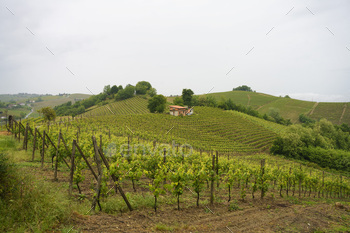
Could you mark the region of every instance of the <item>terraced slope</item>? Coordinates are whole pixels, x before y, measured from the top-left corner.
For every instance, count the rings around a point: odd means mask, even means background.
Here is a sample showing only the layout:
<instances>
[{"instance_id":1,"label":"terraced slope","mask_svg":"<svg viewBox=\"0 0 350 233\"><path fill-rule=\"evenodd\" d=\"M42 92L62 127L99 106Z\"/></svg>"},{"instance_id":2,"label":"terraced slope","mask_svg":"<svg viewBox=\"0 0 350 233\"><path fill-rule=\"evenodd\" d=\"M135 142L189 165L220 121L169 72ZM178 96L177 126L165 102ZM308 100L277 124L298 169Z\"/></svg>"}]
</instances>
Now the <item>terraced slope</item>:
<instances>
[{"instance_id":1,"label":"terraced slope","mask_svg":"<svg viewBox=\"0 0 350 233\"><path fill-rule=\"evenodd\" d=\"M221 99L219 98L224 98L226 99L231 98L236 104L240 104L253 107L255 109L257 109L262 106L277 100L281 98L270 95L261 93L252 92L240 91L228 91L230 92L211 93L206 95L211 96L212 96L219 100Z\"/></svg>"},{"instance_id":2,"label":"terraced slope","mask_svg":"<svg viewBox=\"0 0 350 233\"><path fill-rule=\"evenodd\" d=\"M347 103L319 103L310 116L313 119L318 120L322 118L325 118L335 124L344 123L350 124L350 118L349 113L345 108L345 113L344 108L349 104ZM345 114L343 116L343 111L344 113Z\"/></svg>"},{"instance_id":3,"label":"terraced slope","mask_svg":"<svg viewBox=\"0 0 350 233\"><path fill-rule=\"evenodd\" d=\"M149 113L149 111L147 107L148 102L147 99L138 96L128 99L111 103L103 106L97 107L92 108L82 115L85 116L91 116L114 115L125 115L138 114Z\"/></svg>"},{"instance_id":4,"label":"terraced slope","mask_svg":"<svg viewBox=\"0 0 350 233\"><path fill-rule=\"evenodd\" d=\"M315 103L314 102L304 101L294 99L286 98L280 98L276 100L263 106L259 109L259 112L263 114L268 113L271 108L278 109L282 117L286 119L291 119L293 123L299 123L298 119L300 114L308 114L311 110Z\"/></svg>"},{"instance_id":5,"label":"terraced slope","mask_svg":"<svg viewBox=\"0 0 350 233\"><path fill-rule=\"evenodd\" d=\"M228 91L230 92L212 93L206 95L210 96L215 97L219 102L221 98L229 99L228 98L232 99L234 103L239 104L246 106L250 106L262 114L268 113L271 108L277 109L280 113L282 117L289 119L294 123L299 123L298 119L300 114L304 114L308 115L313 119L318 120L322 118L325 118L335 124L345 123L350 125L350 103L332 103L324 102L318 103L309 101L305 101L288 98L274 96L261 93L240 91Z\"/></svg>"},{"instance_id":6,"label":"terraced slope","mask_svg":"<svg viewBox=\"0 0 350 233\"><path fill-rule=\"evenodd\" d=\"M213 150L217 150L221 152L256 152L265 151L269 149L278 132L282 130L282 127L276 124L268 122L256 121L250 116L232 111L224 111L218 108L200 107L195 107L195 114L191 116L181 117L177 117L166 114L145 114L119 115L117 119L112 115L105 115L98 117L85 118L87 125L94 127L94 122L98 121L105 128L109 128L114 135L128 135L141 138L148 140L157 140L158 142L171 143L174 141L182 145L188 144L195 148L208 151ZM94 128L88 130L99 130Z\"/></svg>"}]
</instances>

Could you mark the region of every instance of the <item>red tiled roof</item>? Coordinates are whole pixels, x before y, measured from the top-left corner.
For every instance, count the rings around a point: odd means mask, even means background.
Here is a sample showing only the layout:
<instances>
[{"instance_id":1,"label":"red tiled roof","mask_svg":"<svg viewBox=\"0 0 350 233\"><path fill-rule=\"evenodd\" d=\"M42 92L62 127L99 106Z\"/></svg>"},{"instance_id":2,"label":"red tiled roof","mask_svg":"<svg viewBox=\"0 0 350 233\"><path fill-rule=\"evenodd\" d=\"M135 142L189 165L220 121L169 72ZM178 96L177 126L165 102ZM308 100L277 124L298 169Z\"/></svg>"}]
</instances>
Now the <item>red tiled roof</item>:
<instances>
[{"instance_id":1,"label":"red tiled roof","mask_svg":"<svg viewBox=\"0 0 350 233\"><path fill-rule=\"evenodd\" d=\"M184 109L188 109L186 107L174 105L171 105L168 107L173 108Z\"/></svg>"}]
</instances>

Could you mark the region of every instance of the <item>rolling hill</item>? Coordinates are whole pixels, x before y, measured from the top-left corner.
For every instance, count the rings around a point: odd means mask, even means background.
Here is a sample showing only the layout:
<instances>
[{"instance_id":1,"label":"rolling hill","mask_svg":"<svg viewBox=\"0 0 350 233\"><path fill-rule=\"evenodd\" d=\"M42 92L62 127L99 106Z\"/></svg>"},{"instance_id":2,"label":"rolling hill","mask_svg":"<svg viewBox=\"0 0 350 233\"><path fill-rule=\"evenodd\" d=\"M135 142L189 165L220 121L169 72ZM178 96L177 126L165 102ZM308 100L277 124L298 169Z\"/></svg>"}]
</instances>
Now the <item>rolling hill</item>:
<instances>
[{"instance_id":1,"label":"rolling hill","mask_svg":"<svg viewBox=\"0 0 350 233\"><path fill-rule=\"evenodd\" d=\"M235 104L241 104L245 106L250 106L254 109L259 111L262 114L267 113L272 108L277 109L280 113L283 118L290 119L294 123L299 123L298 118L300 114L304 114L315 120L318 120L322 118L325 118L335 124L340 124L345 123L350 125L350 103L339 103L317 102L305 101L294 99L282 97L278 97L266 94L253 92L237 91L228 91L230 92L212 93L206 95L211 96L217 99L218 101L222 98L226 99L231 98Z\"/></svg>"},{"instance_id":2,"label":"rolling hill","mask_svg":"<svg viewBox=\"0 0 350 233\"><path fill-rule=\"evenodd\" d=\"M84 120L87 125L93 125L96 120L102 125L106 125L112 134L116 135L138 137L150 141L156 140L162 143L171 143L174 141L183 145L188 144L195 148L207 151L218 151L222 153L231 153L235 152L244 153L267 151L278 134L286 128L283 126L234 111L225 111L219 108L201 107L195 107L195 112L193 115L184 117L176 117L169 114L132 113L133 106L138 106L137 109L145 102L140 99L135 98L127 101L116 102L113 109L111 105L98 108L91 111L94 115L90 117L89 112L85 114ZM97 129L87 129L89 132ZM113 115L112 111L116 111L117 113ZM118 113L118 109L123 113ZM125 107L128 102L129 106ZM112 108L110 112L108 108Z\"/></svg>"}]
</instances>

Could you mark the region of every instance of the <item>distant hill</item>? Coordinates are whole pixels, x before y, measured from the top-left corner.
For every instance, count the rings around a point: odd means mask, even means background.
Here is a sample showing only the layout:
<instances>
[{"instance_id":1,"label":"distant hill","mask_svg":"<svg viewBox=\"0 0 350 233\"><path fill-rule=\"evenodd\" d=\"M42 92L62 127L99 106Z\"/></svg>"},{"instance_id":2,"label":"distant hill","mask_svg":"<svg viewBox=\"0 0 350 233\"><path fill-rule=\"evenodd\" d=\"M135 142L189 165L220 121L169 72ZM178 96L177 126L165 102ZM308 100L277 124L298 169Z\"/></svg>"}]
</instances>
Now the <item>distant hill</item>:
<instances>
[{"instance_id":1,"label":"distant hill","mask_svg":"<svg viewBox=\"0 0 350 233\"><path fill-rule=\"evenodd\" d=\"M7 115L14 115L17 119L22 118L28 114L31 113L29 117L37 117L40 115L36 112L43 107L54 107L61 104L71 101L73 102L82 100L87 98L91 95L83 94L73 94L51 95L47 94L47 95L21 93L20 93L18 94L0 94L0 101L7 103L11 103L14 107L4 108L6 107L0 108L0 116L3 116L7 110ZM30 112L33 107L33 113Z\"/></svg>"},{"instance_id":2,"label":"distant hill","mask_svg":"<svg viewBox=\"0 0 350 233\"><path fill-rule=\"evenodd\" d=\"M206 95L215 97L218 101L222 98L231 98L235 104L241 104L245 106L250 106L254 109L259 111L261 114L268 113L269 109L273 108L278 110L283 118L290 119L294 123L299 123L298 119L299 115L303 113L313 119L318 120L322 118L325 118L335 124L340 124L345 123L350 125L350 103L341 103L315 102L298 100L290 98L282 97L278 97L262 93L251 92L241 91L228 91L230 92L211 93Z\"/></svg>"},{"instance_id":3,"label":"distant hill","mask_svg":"<svg viewBox=\"0 0 350 233\"><path fill-rule=\"evenodd\" d=\"M58 96L60 95L46 96L41 96L42 101L33 103L32 105L34 109L34 113L30 116L32 117L36 117L40 115L35 111L45 107L54 107L65 103L71 101L72 101L73 104L75 101L79 101L87 98L91 96L92 95L84 94L66 94L68 95L64 95Z\"/></svg>"}]
</instances>

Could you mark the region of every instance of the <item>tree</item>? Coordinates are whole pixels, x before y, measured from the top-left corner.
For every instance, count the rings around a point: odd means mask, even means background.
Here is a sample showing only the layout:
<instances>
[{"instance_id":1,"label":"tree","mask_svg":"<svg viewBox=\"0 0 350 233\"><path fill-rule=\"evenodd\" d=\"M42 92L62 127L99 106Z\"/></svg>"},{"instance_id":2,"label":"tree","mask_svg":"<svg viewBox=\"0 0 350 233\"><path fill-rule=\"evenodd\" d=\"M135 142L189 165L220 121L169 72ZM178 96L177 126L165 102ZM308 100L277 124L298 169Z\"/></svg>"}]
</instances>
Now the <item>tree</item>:
<instances>
[{"instance_id":1,"label":"tree","mask_svg":"<svg viewBox=\"0 0 350 233\"><path fill-rule=\"evenodd\" d=\"M155 95L155 96L150 99L149 98L148 105L149 106L147 106L151 113L155 113L155 112L159 113L163 113L166 107L167 99L162 95Z\"/></svg>"},{"instance_id":2,"label":"tree","mask_svg":"<svg viewBox=\"0 0 350 233\"><path fill-rule=\"evenodd\" d=\"M37 111L41 114L43 114L45 120L46 120L50 121L55 119L56 117L56 112L50 107L44 107L39 110Z\"/></svg>"},{"instance_id":3,"label":"tree","mask_svg":"<svg viewBox=\"0 0 350 233\"><path fill-rule=\"evenodd\" d=\"M252 90L249 86L245 85L240 86L232 89L234 90L232 91L247 91L252 92Z\"/></svg>"},{"instance_id":4,"label":"tree","mask_svg":"<svg viewBox=\"0 0 350 233\"><path fill-rule=\"evenodd\" d=\"M116 94L116 99L119 100L123 100L133 97L135 92L135 87L129 84L123 89L118 91L117 96Z\"/></svg>"},{"instance_id":5,"label":"tree","mask_svg":"<svg viewBox=\"0 0 350 233\"><path fill-rule=\"evenodd\" d=\"M192 97L194 93L191 89L183 89L182 94L182 98L184 102L184 105L188 105L186 106L190 107L192 106Z\"/></svg>"},{"instance_id":6,"label":"tree","mask_svg":"<svg viewBox=\"0 0 350 233\"><path fill-rule=\"evenodd\" d=\"M111 89L110 85L106 85L105 87L104 85L103 93L107 95L109 95L111 93Z\"/></svg>"},{"instance_id":7,"label":"tree","mask_svg":"<svg viewBox=\"0 0 350 233\"><path fill-rule=\"evenodd\" d=\"M280 114L278 109L274 108L270 108L268 114L270 116L274 119L276 123L280 123L283 119Z\"/></svg>"},{"instance_id":8,"label":"tree","mask_svg":"<svg viewBox=\"0 0 350 233\"><path fill-rule=\"evenodd\" d=\"M314 120L307 116L303 114L300 114L299 116L299 120L301 123L310 124L315 123L315 120Z\"/></svg>"},{"instance_id":9,"label":"tree","mask_svg":"<svg viewBox=\"0 0 350 233\"><path fill-rule=\"evenodd\" d=\"M137 94L146 94L148 90L150 90L152 87L150 83L146 81L141 81L137 83L135 87L136 93Z\"/></svg>"},{"instance_id":10,"label":"tree","mask_svg":"<svg viewBox=\"0 0 350 233\"><path fill-rule=\"evenodd\" d=\"M117 94L119 90L119 88L115 85L114 85L111 87L110 94Z\"/></svg>"},{"instance_id":11,"label":"tree","mask_svg":"<svg viewBox=\"0 0 350 233\"><path fill-rule=\"evenodd\" d=\"M175 97L174 102L173 100L174 105L176 105L183 106L184 104L184 102L182 98L180 97Z\"/></svg>"},{"instance_id":12,"label":"tree","mask_svg":"<svg viewBox=\"0 0 350 233\"><path fill-rule=\"evenodd\" d=\"M147 94L151 97L155 96L157 94L157 90L154 88L150 88L147 92Z\"/></svg>"},{"instance_id":13,"label":"tree","mask_svg":"<svg viewBox=\"0 0 350 233\"><path fill-rule=\"evenodd\" d=\"M26 117L24 116L28 115L24 112L20 112L20 118L22 119Z\"/></svg>"}]
</instances>

